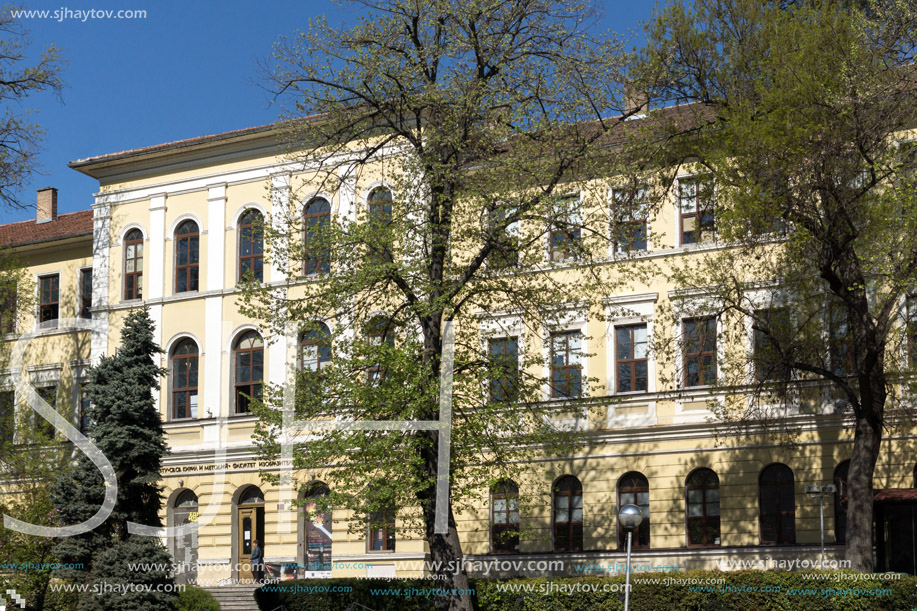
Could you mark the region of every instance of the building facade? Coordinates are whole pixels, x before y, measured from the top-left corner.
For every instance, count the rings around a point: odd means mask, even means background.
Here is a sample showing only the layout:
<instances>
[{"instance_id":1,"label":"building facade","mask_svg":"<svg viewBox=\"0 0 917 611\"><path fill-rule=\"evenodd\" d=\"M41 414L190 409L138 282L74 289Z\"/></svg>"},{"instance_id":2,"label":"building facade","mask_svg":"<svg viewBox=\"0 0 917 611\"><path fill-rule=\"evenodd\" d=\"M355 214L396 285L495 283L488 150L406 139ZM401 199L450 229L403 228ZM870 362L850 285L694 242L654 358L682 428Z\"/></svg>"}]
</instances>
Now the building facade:
<instances>
[{"instance_id":1,"label":"building facade","mask_svg":"<svg viewBox=\"0 0 917 611\"><path fill-rule=\"evenodd\" d=\"M301 361L296 337L269 337L265 326L240 314L239 280L251 272L267 283L283 283L282 272L263 257L263 243L253 227L293 199L310 204L303 214L354 215L386 183L371 170L332 193L310 188L310 173L290 160L278 141L278 127L266 126L74 161L71 167L100 181L91 214L91 233L80 234L80 245L59 241L60 249L30 258L29 268L39 286L60 268L62 287L91 267L93 328L76 353L49 347L50 364L34 365L34 379L80 379L79 367L116 350L122 320L133 307L149 308L168 374L157 397L171 451L164 464L165 521L169 527L198 522L197 532L165 539L185 578L208 584L250 577L246 565L255 538L263 542L267 563L283 566L286 576L406 576L424 573L426 543L385 527L358 535L348 531L344 511L310 522L272 486L260 481L259 471L280 469L258 459L252 438L256 420L246 404L265 384L289 382L293 364ZM598 380L583 398L571 387L566 394L588 404L588 447L575 455L534 461L533 479L483 491L488 502L456 516L468 561L516 560L512 568L489 573L564 574L613 572L624 560L624 537L616 519L618 507L636 503L646 516L634 539L636 563L661 570L758 567L817 560L820 554L819 499L806 496L806 486L836 483L839 491L825 503L825 535L830 560L843 557L846 464L852 452L852 415L836 411L828 393L817 393L801 403L791 422L799 432L797 443L785 446L763 435L717 438L711 402L727 400L712 384L725 349L716 317L678 316L678 301L693 296L691 287L671 286L660 280L640 280L566 318L564 327L547 338L552 364ZM659 215L636 222L609 252L607 265L615 265L614 249L629 249L639 258L687 257L718 245L711 241L713 220L700 205L701 189L695 176L683 176ZM877 489L913 489L917 440L912 430L887 437L877 469ZM685 369L676 375L647 348L660 336L677 337L676 356ZM490 337L503 354L514 354L518 336ZM913 571L897 550L883 550L899 570ZM518 525L534 537L500 536ZM62 297L60 316L66 316L76 301ZM321 482L322 467L299 478ZM545 256L561 264L550 241ZM22 329L33 319L20 312Z\"/></svg>"}]
</instances>

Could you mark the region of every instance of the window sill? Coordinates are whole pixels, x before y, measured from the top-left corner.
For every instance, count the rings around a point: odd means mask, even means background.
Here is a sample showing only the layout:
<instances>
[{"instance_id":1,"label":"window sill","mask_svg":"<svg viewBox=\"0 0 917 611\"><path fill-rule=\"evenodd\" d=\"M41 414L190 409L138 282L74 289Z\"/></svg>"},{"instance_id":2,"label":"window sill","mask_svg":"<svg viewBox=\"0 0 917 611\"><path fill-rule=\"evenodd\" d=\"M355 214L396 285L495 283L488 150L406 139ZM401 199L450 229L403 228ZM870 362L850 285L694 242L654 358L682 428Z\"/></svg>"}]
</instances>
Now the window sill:
<instances>
[{"instance_id":1,"label":"window sill","mask_svg":"<svg viewBox=\"0 0 917 611\"><path fill-rule=\"evenodd\" d=\"M366 554L391 554L395 553L395 550L367 550Z\"/></svg>"}]
</instances>

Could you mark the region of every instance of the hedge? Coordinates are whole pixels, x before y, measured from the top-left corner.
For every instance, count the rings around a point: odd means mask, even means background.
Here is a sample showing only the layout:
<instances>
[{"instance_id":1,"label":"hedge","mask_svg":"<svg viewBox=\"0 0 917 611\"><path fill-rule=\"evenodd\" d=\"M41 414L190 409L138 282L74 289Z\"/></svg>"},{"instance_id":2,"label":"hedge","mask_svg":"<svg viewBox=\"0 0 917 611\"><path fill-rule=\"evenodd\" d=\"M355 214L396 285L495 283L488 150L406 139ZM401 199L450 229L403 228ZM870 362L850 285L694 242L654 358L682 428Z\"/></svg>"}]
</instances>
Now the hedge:
<instances>
[{"instance_id":1,"label":"hedge","mask_svg":"<svg viewBox=\"0 0 917 611\"><path fill-rule=\"evenodd\" d=\"M773 571L687 571L672 573L643 573L632 576L631 609L635 611L909 611L917 607L917 578L908 576L892 581L846 571L781 572ZM261 611L273 611L283 605L287 611L345 611L355 602L373 611L430 611L434 609L431 589L442 587L441 582L421 579L337 579L285 581L264 586L254 594ZM600 577L519 578L507 580L477 579L471 581L477 611L615 611L623 609L623 576ZM724 579L724 585L708 585L707 579ZM805 579L804 575L822 575L823 580Z\"/></svg>"}]
</instances>

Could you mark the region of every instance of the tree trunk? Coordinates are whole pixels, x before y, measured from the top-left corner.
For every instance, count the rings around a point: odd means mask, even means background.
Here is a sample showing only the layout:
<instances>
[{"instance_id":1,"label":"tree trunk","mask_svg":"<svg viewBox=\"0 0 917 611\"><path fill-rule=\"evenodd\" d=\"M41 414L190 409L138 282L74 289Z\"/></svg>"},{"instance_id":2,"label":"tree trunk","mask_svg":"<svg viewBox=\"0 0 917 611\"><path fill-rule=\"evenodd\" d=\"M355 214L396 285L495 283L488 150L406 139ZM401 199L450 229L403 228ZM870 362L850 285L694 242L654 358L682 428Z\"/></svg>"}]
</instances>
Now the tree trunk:
<instances>
[{"instance_id":1,"label":"tree trunk","mask_svg":"<svg viewBox=\"0 0 917 611\"><path fill-rule=\"evenodd\" d=\"M469 580L462 562L462 550L451 507L449 511L449 524L448 533L441 535L433 533L432 513L427 519L427 538L430 548L431 564L436 580L431 583L433 588L457 590L444 595L438 595L434 598L436 611L473 611L473 601L470 592Z\"/></svg>"},{"instance_id":2,"label":"tree trunk","mask_svg":"<svg viewBox=\"0 0 917 611\"><path fill-rule=\"evenodd\" d=\"M847 486L848 497L847 518L846 548L845 559L851 562L851 569L864 572L873 572L873 478L882 438L881 418L857 417L853 452L850 463ZM864 409L874 412L875 407L871 405L864 405Z\"/></svg>"}]
</instances>

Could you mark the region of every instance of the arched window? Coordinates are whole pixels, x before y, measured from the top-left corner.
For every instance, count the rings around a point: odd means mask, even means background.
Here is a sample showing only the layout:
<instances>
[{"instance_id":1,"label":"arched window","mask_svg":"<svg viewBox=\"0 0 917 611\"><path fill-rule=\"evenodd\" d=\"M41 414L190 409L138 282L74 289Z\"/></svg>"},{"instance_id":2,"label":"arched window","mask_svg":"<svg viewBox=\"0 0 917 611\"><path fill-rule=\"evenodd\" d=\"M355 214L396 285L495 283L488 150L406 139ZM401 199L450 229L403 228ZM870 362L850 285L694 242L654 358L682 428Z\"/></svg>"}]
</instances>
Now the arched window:
<instances>
[{"instance_id":1,"label":"arched window","mask_svg":"<svg viewBox=\"0 0 917 611\"><path fill-rule=\"evenodd\" d=\"M323 571L331 572L332 554L332 512L327 502L330 492L328 486L321 482L313 482L305 493L303 509L306 516L304 520L303 555L301 562L304 566L306 571L312 572Z\"/></svg>"},{"instance_id":2,"label":"arched window","mask_svg":"<svg viewBox=\"0 0 917 611\"><path fill-rule=\"evenodd\" d=\"M795 544L795 500L794 477L790 468L782 464L774 464L765 468L761 473L759 479L760 539L761 544Z\"/></svg>"},{"instance_id":3,"label":"arched window","mask_svg":"<svg viewBox=\"0 0 917 611\"><path fill-rule=\"evenodd\" d=\"M263 217L260 211L253 209L248 209L240 218L238 227L239 233L239 280L251 279L259 282L263 281Z\"/></svg>"},{"instance_id":4,"label":"arched window","mask_svg":"<svg viewBox=\"0 0 917 611\"><path fill-rule=\"evenodd\" d=\"M368 240L370 251L370 261L375 264L391 262L392 258L393 241L390 227L393 215L392 194L390 190L384 187L378 187L371 192L368 198L369 223L371 228Z\"/></svg>"},{"instance_id":5,"label":"arched window","mask_svg":"<svg viewBox=\"0 0 917 611\"><path fill-rule=\"evenodd\" d=\"M246 414L250 412L250 403L251 399L260 400L262 395L263 372L264 366L264 341L256 331L247 331L239 337L234 348L234 410L236 414Z\"/></svg>"},{"instance_id":6,"label":"arched window","mask_svg":"<svg viewBox=\"0 0 917 611\"><path fill-rule=\"evenodd\" d=\"M198 348L194 341L186 338L180 341L173 349L170 361L171 365L171 419L177 420L197 417L198 395Z\"/></svg>"},{"instance_id":7,"label":"arched window","mask_svg":"<svg viewBox=\"0 0 917 611\"><path fill-rule=\"evenodd\" d=\"M647 478L639 472L631 472L626 474L619 480L617 489L618 495L618 510L626 505L635 505L639 507L643 516L642 522L633 534L632 545L633 549L648 549L650 545L650 519L649 486ZM619 541L619 547L623 550L626 546L626 533L619 523L618 527Z\"/></svg>"},{"instance_id":8,"label":"arched window","mask_svg":"<svg viewBox=\"0 0 917 611\"><path fill-rule=\"evenodd\" d=\"M847 483L850 460L845 460L838 464L834 472L834 482L835 486L834 499L834 530L836 543L846 543L846 533L848 498Z\"/></svg>"},{"instance_id":9,"label":"arched window","mask_svg":"<svg viewBox=\"0 0 917 611\"><path fill-rule=\"evenodd\" d=\"M331 336L329 328L323 323L318 322L301 334L300 339L300 371L319 371L331 363Z\"/></svg>"},{"instance_id":10,"label":"arched window","mask_svg":"<svg viewBox=\"0 0 917 611\"><path fill-rule=\"evenodd\" d=\"M186 220L176 229L174 242L175 252L175 293L194 291L199 290L199 263L200 237L198 225L193 220Z\"/></svg>"},{"instance_id":11,"label":"arched window","mask_svg":"<svg viewBox=\"0 0 917 611\"><path fill-rule=\"evenodd\" d=\"M392 320L385 316L380 315L372 318L364 327L364 332L368 342L373 346L378 348L378 361L367 369L367 378L369 382L379 382L385 375L385 371L386 351L394 348L395 342L394 324Z\"/></svg>"},{"instance_id":12,"label":"arched window","mask_svg":"<svg viewBox=\"0 0 917 611\"><path fill-rule=\"evenodd\" d=\"M330 273L330 250L328 246L329 237L327 233L330 225L330 214L331 208L329 202L322 198L315 198L306 205L304 212L304 271L306 275Z\"/></svg>"},{"instance_id":13,"label":"arched window","mask_svg":"<svg viewBox=\"0 0 917 611\"><path fill-rule=\"evenodd\" d=\"M509 480L502 480L491 488L491 541L493 553L510 553L519 551L519 496L517 484Z\"/></svg>"},{"instance_id":14,"label":"arched window","mask_svg":"<svg viewBox=\"0 0 917 611\"><path fill-rule=\"evenodd\" d=\"M582 551L583 546L583 514L582 487L580 482L575 476L564 476L555 483L553 497L553 512L554 552Z\"/></svg>"},{"instance_id":15,"label":"arched window","mask_svg":"<svg viewBox=\"0 0 917 611\"><path fill-rule=\"evenodd\" d=\"M143 248L144 241L142 232L138 229L132 229L126 235L123 241L124 255L124 300L142 299Z\"/></svg>"},{"instance_id":16,"label":"arched window","mask_svg":"<svg viewBox=\"0 0 917 611\"><path fill-rule=\"evenodd\" d=\"M717 546L721 544L720 536L720 498L719 481L715 472L706 468L700 468L693 471L686 480L686 527L689 546Z\"/></svg>"}]
</instances>

